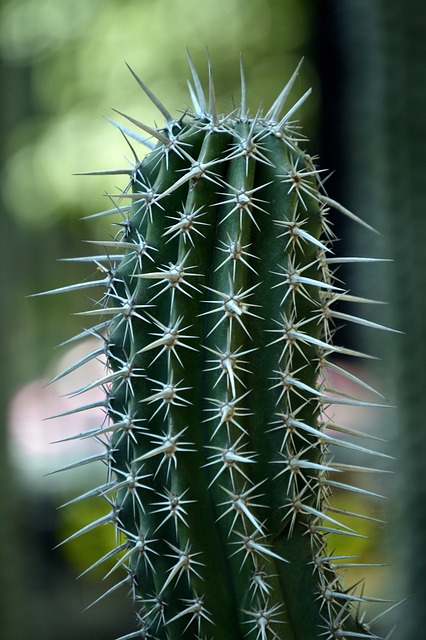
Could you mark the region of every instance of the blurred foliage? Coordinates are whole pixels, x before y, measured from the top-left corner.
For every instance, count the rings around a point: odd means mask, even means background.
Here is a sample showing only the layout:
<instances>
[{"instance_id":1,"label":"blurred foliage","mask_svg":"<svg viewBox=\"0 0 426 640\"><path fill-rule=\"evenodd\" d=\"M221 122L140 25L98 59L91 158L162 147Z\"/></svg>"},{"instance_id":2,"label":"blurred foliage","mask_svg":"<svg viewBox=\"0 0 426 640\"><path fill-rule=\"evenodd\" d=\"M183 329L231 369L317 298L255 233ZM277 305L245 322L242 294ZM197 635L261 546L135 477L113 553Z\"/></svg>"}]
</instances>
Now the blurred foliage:
<instances>
[{"instance_id":1,"label":"blurred foliage","mask_svg":"<svg viewBox=\"0 0 426 640\"><path fill-rule=\"evenodd\" d=\"M399 408L390 418L398 422L398 430L390 420L387 429L391 437L397 434L394 445L399 461L398 483L393 485L392 508L393 534L392 559L398 579L393 581L394 597L401 598L406 592L411 596L396 614L401 619L398 638L423 640L426 636L425 582L426 562L426 485L425 480L426 436L424 413L426 381L425 295L426 254L425 250L426 226L424 195L426 164L424 149L426 138L426 4L421 0L406 0L403 4L397 0L343 0L334 15L334 26L337 33L343 83L342 99L344 106L341 124L351 154L346 154L347 181L345 185L351 205L381 230L384 249L394 261L391 267L383 270L381 280L374 283L374 292L390 301L388 322L403 331L405 335L385 338L387 372L383 367L383 378L391 383L392 395ZM361 287L371 286L360 281Z\"/></svg>"},{"instance_id":2,"label":"blurred foliage","mask_svg":"<svg viewBox=\"0 0 426 640\"><path fill-rule=\"evenodd\" d=\"M115 134L101 116L114 117L111 106L151 124L159 117L156 109L142 93L124 66L125 60L172 112L189 105L185 79L189 76L184 45L189 47L202 77L206 77L205 48L208 44L216 76L219 103L229 110L230 96L239 90L239 55L241 51L245 64L250 104L257 108L259 95L269 104L308 46L310 34L308 1L288 0L264 2L260 12L258 3L248 3L241 0L202 0L189 6L187 0L157 0L153 1L129 0L78 1L70 3L65 0L12 0L5 3L0 14L0 45L3 57L13 63L30 66L33 114L14 129L7 142L7 161L5 169L5 197L9 208L27 224L51 226L60 215L75 215L76 211L91 212L106 205L102 194L107 188L116 193L116 181L103 179L97 190L93 180L71 177L74 172L115 166L128 151L120 134ZM303 92L315 79L311 66L307 63L297 90ZM311 115L315 106L315 97L307 107Z\"/></svg>"}]
</instances>

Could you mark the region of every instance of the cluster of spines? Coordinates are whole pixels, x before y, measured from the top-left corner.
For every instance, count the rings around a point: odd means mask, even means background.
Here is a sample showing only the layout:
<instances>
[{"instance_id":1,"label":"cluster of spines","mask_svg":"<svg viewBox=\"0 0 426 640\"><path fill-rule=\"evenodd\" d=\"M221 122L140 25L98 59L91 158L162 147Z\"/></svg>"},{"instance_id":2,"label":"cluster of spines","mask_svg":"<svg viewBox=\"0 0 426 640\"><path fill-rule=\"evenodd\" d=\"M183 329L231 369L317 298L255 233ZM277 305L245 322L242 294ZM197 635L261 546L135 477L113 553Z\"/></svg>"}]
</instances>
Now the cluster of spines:
<instances>
[{"instance_id":1,"label":"cluster of spines","mask_svg":"<svg viewBox=\"0 0 426 640\"><path fill-rule=\"evenodd\" d=\"M335 301L365 302L348 294L332 276L333 264L346 260L333 257L331 227L326 216L331 206L355 221L361 221L326 195L314 160L298 149L301 138L292 116L309 92L281 117L298 68L267 114L247 115L243 71L241 106L233 113L223 117L217 114L210 63L208 106L197 73L190 61L194 86L190 88L194 109L176 120L135 75L139 84L167 120L164 128L155 130L128 116L124 116L155 143L117 124L121 131L149 147L150 153L140 162L136 156L132 168L113 172L130 174L129 187L113 198L114 208L96 215L120 214L119 231L112 241L99 242L107 254L91 257L103 278L62 288L59 292L101 285L105 291L96 308L83 314L100 316L100 323L76 337L98 337L102 345L61 375L103 356L107 367L106 375L72 393L77 396L95 387L105 388L105 423L76 437L93 437L105 444L105 454L77 462L74 467L103 458L108 468L107 482L76 499L100 495L109 503L111 512L74 534L73 538L108 522L116 526L117 546L93 566L118 558L109 573L122 566L127 574L110 591L126 584L139 607L140 629L125 638L260 638L376 638L358 610L369 599L353 587L344 588L338 569L351 566L350 557L333 557L326 545L327 534L358 535L341 522L329 499L333 488L369 493L338 481L339 473L349 467L330 460L329 445L343 446L366 455L375 452L332 435L333 431L356 437L365 435L328 419L327 408L334 404L375 406L327 387L327 369L373 390L330 359L333 355L364 356L332 343L336 319L382 329L386 328L333 309ZM350 471L365 471L353 464Z\"/></svg>"}]
</instances>

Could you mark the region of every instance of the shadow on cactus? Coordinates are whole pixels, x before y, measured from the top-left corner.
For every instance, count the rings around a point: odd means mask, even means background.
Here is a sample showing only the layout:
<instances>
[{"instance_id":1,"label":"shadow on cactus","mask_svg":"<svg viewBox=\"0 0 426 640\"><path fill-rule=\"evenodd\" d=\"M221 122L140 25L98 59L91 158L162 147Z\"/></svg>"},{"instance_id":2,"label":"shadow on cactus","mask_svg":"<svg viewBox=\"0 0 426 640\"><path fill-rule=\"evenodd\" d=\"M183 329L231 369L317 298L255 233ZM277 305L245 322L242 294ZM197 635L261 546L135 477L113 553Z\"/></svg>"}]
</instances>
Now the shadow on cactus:
<instances>
[{"instance_id":1,"label":"shadow on cactus","mask_svg":"<svg viewBox=\"0 0 426 640\"><path fill-rule=\"evenodd\" d=\"M73 534L72 539L107 522L116 528L118 545L96 563L116 559L115 569L125 570L114 588L126 586L134 600L139 629L124 638L233 640L377 638L362 609L371 600L358 585L347 587L337 571L351 564L350 556L334 558L327 546L327 535L358 536L357 532L340 521L346 511L332 507L332 489L369 494L338 479L349 466L331 458L329 447L344 447L368 455L381 455L355 442L365 434L333 422L331 406L384 406L360 400L328 387L327 372L332 370L363 388L372 389L332 360L334 356L369 357L333 342L336 322L357 323L373 328L387 328L335 309L336 301L362 302L333 277L333 268L341 262L375 262L368 258L335 258L328 214L331 207L360 225L369 226L325 194L319 169L299 145L305 141L293 116L310 91L289 108L285 105L299 71L299 67L269 110L251 115L246 110L244 73L241 67L241 105L230 114L217 113L210 61L208 97L189 57L192 80L190 90L193 106L176 120L133 72L134 77L165 119L165 125L155 129L121 113L141 134L113 122L125 136L149 148L141 161L135 152L131 168L99 173L128 174L129 184L114 200L116 207L96 215L118 215L115 239L97 242L105 253L91 258L102 274L100 279L47 292L54 293L101 286L105 291L96 306L84 314L99 321L76 337L98 337L100 347L75 364L72 371L93 358L105 358L106 375L72 394L83 394L96 386L105 390L105 421L98 428L75 437L92 437L106 446L102 458L107 466L106 483L80 497L99 495L110 504L110 513ZM353 464L351 472L366 470Z\"/></svg>"}]
</instances>

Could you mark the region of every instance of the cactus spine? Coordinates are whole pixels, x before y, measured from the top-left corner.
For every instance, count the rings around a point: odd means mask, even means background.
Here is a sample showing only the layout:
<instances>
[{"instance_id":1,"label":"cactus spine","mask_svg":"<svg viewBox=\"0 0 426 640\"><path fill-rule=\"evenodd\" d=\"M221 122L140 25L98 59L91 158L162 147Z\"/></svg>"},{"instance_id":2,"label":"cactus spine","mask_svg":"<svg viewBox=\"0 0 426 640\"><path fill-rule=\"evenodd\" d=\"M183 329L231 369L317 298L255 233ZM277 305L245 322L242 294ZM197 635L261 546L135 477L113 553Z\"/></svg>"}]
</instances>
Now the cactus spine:
<instances>
[{"instance_id":1,"label":"cactus spine","mask_svg":"<svg viewBox=\"0 0 426 640\"><path fill-rule=\"evenodd\" d=\"M137 81L165 118L165 126L154 129L122 113L145 137L117 124L124 133L148 146L148 154L129 169L114 171L131 175L115 209L104 214L120 214L119 231L112 241L99 242L108 255L92 257L104 272L101 280L65 287L59 291L102 285L106 289L96 308L84 313L101 319L79 337L98 336L101 346L73 367L104 354L107 369L104 377L74 392L81 394L95 387L105 388L105 423L82 436L104 441L108 474L106 484L80 497L102 495L110 505L110 513L71 536L110 522L117 530L117 547L104 557L126 570L119 584L127 585L136 603L139 629L125 638L236 640L242 638L305 640L317 638L376 638L358 608L370 599L343 584L334 565L343 565L326 546L327 534L357 535L340 520L329 499L333 488L361 491L338 480L347 466L330 459L329 444L368 454L375 453L349 440L363 434L332 422L332 404L373 405L328 388L327 372L332 369L366 387L332 360L334 355L363 356L332 342L335 320L373 325L357 317L334 310L336 300L359 301L333 279L333 235L326 217L330 206L360 223L357 217L325 195L314 161L298 147L302 139L292 116L310 92L285 112L284 106L298 73L298 68L269 111L250 116L246 109L243 70L241 104L231 115L217 114L210 62L208 101L191 60L193 110L175 120L136 75Z\"/></svg>"}]
</instances>

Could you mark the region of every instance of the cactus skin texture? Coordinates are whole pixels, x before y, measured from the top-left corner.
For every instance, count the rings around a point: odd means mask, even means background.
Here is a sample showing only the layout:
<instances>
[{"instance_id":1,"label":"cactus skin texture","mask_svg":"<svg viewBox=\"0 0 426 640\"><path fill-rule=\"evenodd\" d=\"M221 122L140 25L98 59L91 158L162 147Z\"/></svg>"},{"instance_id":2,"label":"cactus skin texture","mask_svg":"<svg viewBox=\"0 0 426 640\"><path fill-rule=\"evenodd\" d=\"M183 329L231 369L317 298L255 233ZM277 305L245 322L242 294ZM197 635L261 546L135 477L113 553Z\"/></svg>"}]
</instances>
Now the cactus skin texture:
<instances>
[{"instance_id":1,"label":"cactus skin texture","mask_svg":"<svg viewBox=\"0 0 426 640\"><path fill-rule=\"evenodd\" d=\"M285 112L284 106L298 73L298 68L268 112L247 115L243 70L241 104L231 115L217 114L210 62L208 100L191 61L193 110L175 119L134 73L137 82L165 117L165 126L154 129L122 113L145 137L114 122L123 133L149 147L149 152L129 169L112 171L130 175L130 183L117 198L117 207L100 215L119 214L118 232L113 240L99 242L106 254L92 257L103 277L48 293L102 285L106 289L96 308L82 314L97 317L100 322L77 337L99 337L101 347L73 366L72 371L92 358L105 357L106 376L72 393L78 395L96 387L105 389L105 423L77 437L92 437L106 445L103 457L108 467L107 482L79 498L100 495L110 504L110 513L74 534L71 539L108 522L117 530L117 546L96 564L113 559L126 574L109 592L126 585L135 602L139 628L124 638L235 640L245 638L299 640L355 638L377 638L359 607L370 600L362 590L345 586L336 569L351 565L350 556L334 558L327 545L327 534L358 535L339 521L340 515L330 502L332 488L369 493L340 481L339 476L348 466L331 459L329 445L382 456L351 441L364 434L332 421L332 405L380 406L328 388L327 373L332 370L363 387L367 386L332 360L334 356L364 356L332 342L336 320L374 325L360 318L334 310L335 301L366 302L349 294L333 276L333 266L343 260L333 257L333 235L326 217L331 206L354 221L365 224L323 192L320 171L298 145L303 141L293 117L309 92ZM346 258L354 262L373 261L367 258ZM366 470L353 464L352 472Z\"/></svg>"}]
</instances>

